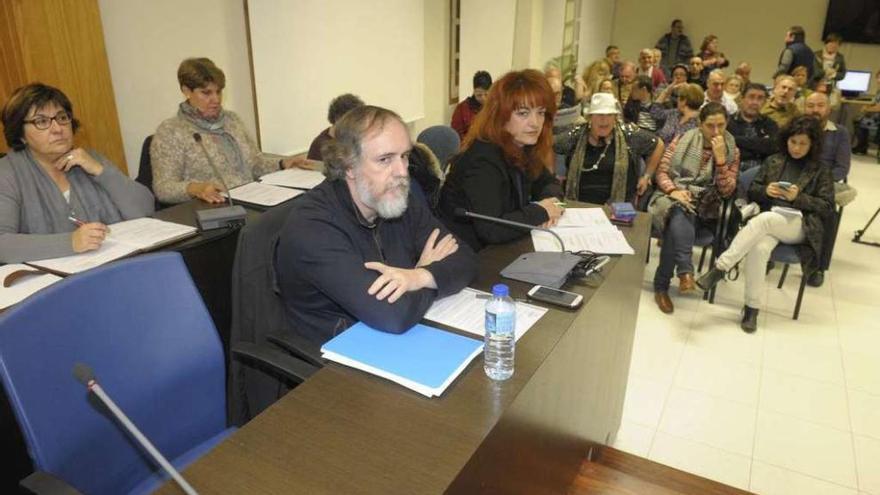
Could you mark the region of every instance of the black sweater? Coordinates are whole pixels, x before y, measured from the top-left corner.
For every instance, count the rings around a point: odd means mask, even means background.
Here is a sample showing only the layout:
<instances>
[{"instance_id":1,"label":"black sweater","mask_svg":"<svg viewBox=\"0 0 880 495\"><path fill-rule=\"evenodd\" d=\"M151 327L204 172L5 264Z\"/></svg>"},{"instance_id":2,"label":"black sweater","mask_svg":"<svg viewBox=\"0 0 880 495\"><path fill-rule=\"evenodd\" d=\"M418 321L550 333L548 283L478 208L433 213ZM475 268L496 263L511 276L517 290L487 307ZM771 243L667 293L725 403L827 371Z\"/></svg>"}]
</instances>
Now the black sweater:
<instances>
[{"instance_id":1,"label":"black sweater","mask_svg":"<svg viewBox=\"0 0 880 495\"><path fill-rule=\"evenodd\" d=\"M555 177L545 169L534 179L513 166L508 165L499 146L484 141L476 141L453 161L442 190L439 207L440 218L459 238L467 242L476 251L488 244L498 244L508 242L526 235L528 231L505 226L491 222L457 217L455 211L460 208L477 213L532 225L540 225L549 219L547 212L542 206L530 202L550 197L563 197L563 192Z\"/></svg>"},{"instance_id":2,"label":"black sweater","mask_svg":"<svg viewBox=\"0 0 880 495\"><path fill-rule=\"evenodd\" d=\"M276 252L276 268L285 310L298 334L321 345L359 320L376 329L400 334L420 321L435 299L459 292L476 276L476 258L472 250L461 241L457 252L425 267L433 276L439 289L424 289L407 293L392 304L367 294L367 290L381 273L364 267L364 262L379 261L390 266L409 269L416 265L426 242L434 227L441 229L440 240L448 231L430 212L425 202L410 194L407 211L397 219L378 221L372 229L355 212L356 207L344 180L326 181L300 197L298 207L293 209L282 230Z\"/></svg>"}]
</instances>

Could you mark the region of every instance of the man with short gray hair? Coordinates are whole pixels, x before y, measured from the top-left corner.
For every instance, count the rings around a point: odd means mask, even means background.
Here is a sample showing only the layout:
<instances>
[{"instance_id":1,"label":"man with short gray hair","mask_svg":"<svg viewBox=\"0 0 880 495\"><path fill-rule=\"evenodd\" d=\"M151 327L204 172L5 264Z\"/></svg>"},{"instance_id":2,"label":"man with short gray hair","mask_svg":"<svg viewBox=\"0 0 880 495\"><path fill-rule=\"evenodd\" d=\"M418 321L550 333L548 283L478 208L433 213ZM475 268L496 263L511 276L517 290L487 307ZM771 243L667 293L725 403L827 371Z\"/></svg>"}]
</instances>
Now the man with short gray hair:
<instances>
[{"instance_id":1,"label":"man with short gray hair","mask_svg":"<svg viewBox=\"0 0 880 495\"><path fill-rule=\"evenodd\" d=\"M458 292L472 280L476 273L476 258L466 243L462 244L432 215L426 203L411 194L408 161L412 144L406 127L397 114L379 107L363 106L350 111L336 123L334 139L323 147L326 181L299 197L281 233L276 252L276 265L279 285L286 312L296 330L302 337L320 345L358 321L382 331L401 333L418 323L435 299Z\"/></svg>"}]
</instances>

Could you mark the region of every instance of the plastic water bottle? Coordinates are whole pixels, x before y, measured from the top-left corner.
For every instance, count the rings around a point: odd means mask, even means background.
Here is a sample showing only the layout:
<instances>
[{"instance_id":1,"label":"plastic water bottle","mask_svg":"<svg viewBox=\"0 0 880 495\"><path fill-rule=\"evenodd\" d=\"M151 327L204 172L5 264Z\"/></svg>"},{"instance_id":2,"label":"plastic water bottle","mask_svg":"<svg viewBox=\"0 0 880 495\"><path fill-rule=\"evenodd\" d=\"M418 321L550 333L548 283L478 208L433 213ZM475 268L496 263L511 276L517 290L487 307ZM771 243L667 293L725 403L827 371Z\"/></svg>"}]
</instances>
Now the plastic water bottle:
<instances>
[{"instance_id":1,"label":"plastic water bottle","mask_svg":"<svg viewBox=\"0 0 880 495\"><path fill-rule=\"evenodd\" d=\"M515 338L515 303L509 295L509 288L503 284L498 284L492 287L492 298L487 303L485 309L485 334L484 357L484 368L486 375L494 380L505 380L511 377L514 372Z\"/></svg>"}]
</instances>

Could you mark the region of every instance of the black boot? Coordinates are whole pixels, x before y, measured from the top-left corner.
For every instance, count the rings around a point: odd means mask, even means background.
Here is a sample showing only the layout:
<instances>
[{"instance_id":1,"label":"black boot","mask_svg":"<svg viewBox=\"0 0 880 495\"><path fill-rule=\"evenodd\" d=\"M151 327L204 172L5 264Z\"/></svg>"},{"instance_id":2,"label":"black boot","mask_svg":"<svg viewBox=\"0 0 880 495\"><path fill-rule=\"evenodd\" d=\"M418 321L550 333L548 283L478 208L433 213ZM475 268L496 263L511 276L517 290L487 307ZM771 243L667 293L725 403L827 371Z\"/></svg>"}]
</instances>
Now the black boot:
<instances>
[{"instance_id":1,"label":"black boot","mask_svg":"<svg viewBox=\"0 0 880 495\"><path fill-rule=\"evenodd\" d=\"M741 324L741 328L748 333L754 333L757 329L757 321L759 310L748 306L744 306L743 311L743 316Z\"/></svg>"},{"instance_id":2,"label":"black boot","mask_svg":"<svg viewBox=\"0 0 880 495\"><path fill-rule=\"evenodd\" d=\"M698 287L704 291L709 291L720 281L724 278L726 272L714 267L697 279L696 283Z\"/></svg>"},{"instance_id":3,"label":"black boot","mask_svg":"<svg viewBox=\"0 0 880 495\"><path fill-rule=\"evenodd\" d=\"M807 284L813 287L821 287L824 282L824 272L821 270L816 270L812 273L811 273L807 280Z\"/></svg>"}]
</instances>

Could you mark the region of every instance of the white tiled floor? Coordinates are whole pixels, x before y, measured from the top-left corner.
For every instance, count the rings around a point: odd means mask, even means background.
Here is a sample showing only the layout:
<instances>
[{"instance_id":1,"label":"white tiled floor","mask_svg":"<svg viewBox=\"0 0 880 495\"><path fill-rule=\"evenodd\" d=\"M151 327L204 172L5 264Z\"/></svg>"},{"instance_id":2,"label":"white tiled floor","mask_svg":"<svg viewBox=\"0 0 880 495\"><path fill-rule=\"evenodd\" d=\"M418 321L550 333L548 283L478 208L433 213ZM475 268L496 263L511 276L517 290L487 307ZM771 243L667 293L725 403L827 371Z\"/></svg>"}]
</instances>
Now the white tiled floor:
<instances>
[{"instance_id":1,"label":"white tiled floor","mask_svg":"<svg viewBox=\"0 0 880 495\"><path fill-rule=\"evenodd\" d=\"M749 336L739 329L743 282L722 282L713 306L694 296L680 296L674 287L671 292L677 310L671 315L662 314L654 304L651 283L659 251L655 246L646 269L623 422L615 445L623 450L760 494L880 495L880 248L851 243L854 230L861 229L880 204L880 165L871 157L855 156L849 182L859 190L859 197L845 209L832 264L822 288L807 287L799 321L791 320L801 269L793 266L782 290L775 287L781 270L774 270L767 278L767 297L760 314L758 332ZM863 238L880 243L880 217Z\"/></svg>"}]
</instances>

